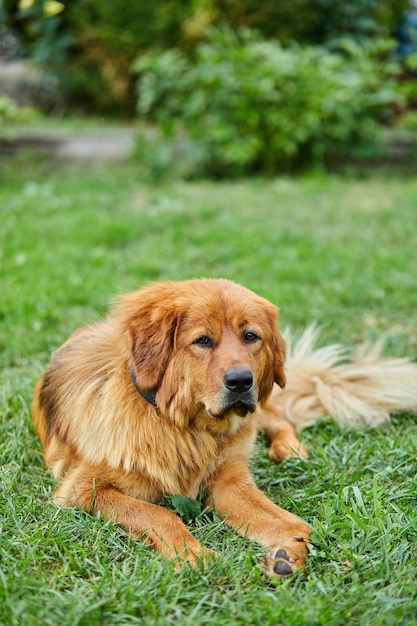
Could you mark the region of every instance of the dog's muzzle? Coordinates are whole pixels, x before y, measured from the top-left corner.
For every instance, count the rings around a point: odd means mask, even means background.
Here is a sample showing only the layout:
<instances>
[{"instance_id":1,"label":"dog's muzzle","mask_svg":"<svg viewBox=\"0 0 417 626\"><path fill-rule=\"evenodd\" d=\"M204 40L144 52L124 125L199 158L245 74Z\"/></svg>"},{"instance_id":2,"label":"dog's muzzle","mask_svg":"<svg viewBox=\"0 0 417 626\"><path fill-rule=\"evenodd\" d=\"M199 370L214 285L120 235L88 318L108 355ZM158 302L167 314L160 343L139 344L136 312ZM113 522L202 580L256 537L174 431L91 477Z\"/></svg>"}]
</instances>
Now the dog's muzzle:
<instances>
[{"instance_id":1,"label":"dog's muzzle","mask_svg":"<svg viewBox=\"0 0 417 626\"><path fill-rule=\"evenodd\" d=\"M228 369L223 378L224 391L222 395L221 410L217 414L211 413L213 417L220 419L224 417L227 412L234 411L238 416L245 417L248 413L252 413L256 410L257 398L257 394L254 387L254 382L252 373L249 369L241 367L236 367Z\"/></svg>"}]
</instances>

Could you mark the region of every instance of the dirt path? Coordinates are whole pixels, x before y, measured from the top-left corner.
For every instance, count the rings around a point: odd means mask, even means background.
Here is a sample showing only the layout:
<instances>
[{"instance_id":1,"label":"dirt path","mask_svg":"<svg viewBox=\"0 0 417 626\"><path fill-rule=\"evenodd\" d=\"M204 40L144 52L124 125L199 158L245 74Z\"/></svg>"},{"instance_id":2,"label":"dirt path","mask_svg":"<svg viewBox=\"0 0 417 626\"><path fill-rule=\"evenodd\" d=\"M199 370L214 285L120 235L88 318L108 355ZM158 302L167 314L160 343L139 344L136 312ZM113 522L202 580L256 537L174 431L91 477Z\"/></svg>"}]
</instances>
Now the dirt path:
<instances>
[{"instance_id":1,"label":"dirt path","mask_svg":"<svg viewBox=\"0 0 417 626\"><path fill-rule=\"evenodd\" d=\"M12 155L26 148L32 148L51 155L61 160L71 160L122 161L128 158L132 152L135 140L135 128L101 128L89 130L59 130L44 128L11 128L0 139L0 154L7 155Z\"/></svg>"}]
</instances>

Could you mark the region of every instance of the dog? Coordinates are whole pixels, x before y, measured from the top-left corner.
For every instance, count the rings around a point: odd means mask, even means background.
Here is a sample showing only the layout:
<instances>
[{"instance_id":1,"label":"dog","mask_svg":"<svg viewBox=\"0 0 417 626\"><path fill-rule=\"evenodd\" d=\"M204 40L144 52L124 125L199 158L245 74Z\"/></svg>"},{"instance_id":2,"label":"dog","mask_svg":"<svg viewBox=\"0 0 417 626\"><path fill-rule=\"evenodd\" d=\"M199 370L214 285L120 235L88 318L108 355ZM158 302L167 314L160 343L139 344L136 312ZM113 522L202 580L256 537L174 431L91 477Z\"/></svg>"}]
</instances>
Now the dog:
<instances>
[{"instance_id":1,"label":"dog","mask_svg":"<svg viewBox=\"0 0 417 626\"><path fill-rule=\"evenodd\" d=\"M248 470L248 462L258 430L263 429L270 440L269 458L276 463L289 456L307 457L307 447L296 437L299 430L328 415L344 426L375 426L389 418L390 412L417 408L417 366L404 359L383 359L376 348L352 356L339 344L316 349L317 331L310 326L295 345L287 335L288 351L285 371L286 343L277 328L278 307L245 288L225 279L196 279L187 281L157 283L123 296L104 321L78 330L58 349L35 388L32 413L35 429L44 449L44 460L59 483L53 499L60 505L75 506L120 524L135 537L143 540L164 556L193 564L209 561L217 556L197 541L177 515L159 504L164 496L180 494L194 498L203 491L206 495L205 504L241 535L257 541L269 551L263 567L268 575L284 577L305 566L311 529L307 523L271 502L255 485Z\"/></svg>"},{"instance_id":2,"label":"dog","mask_svg":"<svg viewBox=\"0 0 417 626\"><path fill-rule=\"evenodd\" d=\"M32 414L36 433L43 447L45 463L59 482L53 501L64 506L74 506L120 524L135 538L140 538L164 556L187 561L194 565L216 557L213 553L198 542L178 516L159 504L165 496L181 494L195 499L202 489L206 495L205 504L241 535L256 541L268 550L264 569L272 576L287 576L305 565L311 528L307 523L273 503L256 487L248 469L248 461L259 428L268 426L268 417L274 417L268 434L280 449L295 450L299 445L293 425L280 419L267 404L274 386L285 387L285 343L277 327L278 308L246 288L225 279L193 279L186 281L156 283L122 297L104 322L78 329L55 353L35 388Z\"/></svg>"}]
</instances>

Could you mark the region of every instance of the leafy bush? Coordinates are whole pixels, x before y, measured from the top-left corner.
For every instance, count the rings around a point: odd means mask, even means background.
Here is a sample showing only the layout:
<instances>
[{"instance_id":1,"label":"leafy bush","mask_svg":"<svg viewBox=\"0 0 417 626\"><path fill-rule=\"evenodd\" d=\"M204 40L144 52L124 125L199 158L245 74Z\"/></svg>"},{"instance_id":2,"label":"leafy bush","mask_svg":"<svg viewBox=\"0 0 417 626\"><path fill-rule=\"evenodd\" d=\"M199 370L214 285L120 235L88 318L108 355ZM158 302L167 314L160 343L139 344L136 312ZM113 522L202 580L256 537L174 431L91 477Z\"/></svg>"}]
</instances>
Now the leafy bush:
<instances>
[{"instance_id":1,"label":"leafy bush","mask_svg":"<svg viewBox=\"0 0 417 626\"><path fill-rule=\"evenodd\" d=\"M72 106L87 112L93 111L108 114L133 115L135 106L133 77L130 73L130 65L139 53L153 45L173 46L181 44L182 23L190 13L190 0L169 0L153 3L146 0L104 2L100 0L18 0L6 0L5 11L7 26L20 37L23 52L30 57L45 73L52 99L60 100L59 104Z\"/></svg>"},{"instance_id":2,"label":"leafy bush","mask_svg":"<svg viewBox=\"0 0 417 626\"><path fill-rule=\"evenodd\" d=\"M0 124L3 125L10 121L14 120L16 118L18 109L14 101L8 96L4 94L0 93Z\"/></svg>"},{"instance_id":3,"label":"leafy bush","mask_svg":"<svg viewBox=\"0 0 417 626\"><path fill-rule=\"evenodd\" d=\"M8 129L13 123L17 123L30 121L38 117L38 113L33 107L19 107L13 98L6 94L0 91L0 138L3 138L5 134L7 134Z\"/></svg>"},{"instance_id":4,"label":"leafy bush","mask_svg":"<svg viewBox=\"0 0 417 626\"><path fill-rule=\"evenodd\" d=\"M91 111L128 116L134 112L134 83L129 68L138 55L156 44L165 50L175 46L188 51L205 35L208 26L220 26L226 24L232 29L255 28L266 38L286 43L293 41L312 44L333 45L334 41L344 37L356 40L394 32L395 24L407 4L406 0L297 0L294 11L294 0L267 2L263 0L168 0L162 2L112 0L108 3L100 0L4 0L0 4L0 26L5 25L20 38L23 52L35 60L46 76L43 88L45 95L45 108L64 108L69 105L87 112Z\"/></svg>"},{"instance_id":5,"label":"leafy bush","mask_svg":"<svg viewBox=\"0 0 417 626\"><path fill-rule=\"evenodd\" d=\"M370 138L380 115L392 104L396 97L386 75L384 65L373 60L374 51L367 50L349 41L344 45L344 54L331 53L320 47L295 46L285 49L275 42L261 40L248 30L238 35L227 29L211 30L208 41L197 46L192 60L178 50L148 54L138 60L134 68L140 75L138 106L139 115L144 119L161 125L168 135L184 129L192 140L202 168L214 175L244 174L256 170L267 172L292 169L314 162L322 161L331 155L345 153L354 145Z\"/></svg>"},{"instance_id":6,"label":"leafy bush","mask_svg":"<svg viewBox=\"0 0 417 626\"><path fill-rule=\"evenodd\" d=\"M282 42L295 41L312 44L327 45L340 38L345 37L356 39L379 36L394 32L395 25L407 6L407 0L332 0L296 0L281 0L273 2L262 0L196 0L193 4L194 12L189 21L194 28L194 32L201 33L203 28L208 25L217 26L227 24L234 28L255 28L266 38L277 39Z\"/></svg>"}]
</instances>

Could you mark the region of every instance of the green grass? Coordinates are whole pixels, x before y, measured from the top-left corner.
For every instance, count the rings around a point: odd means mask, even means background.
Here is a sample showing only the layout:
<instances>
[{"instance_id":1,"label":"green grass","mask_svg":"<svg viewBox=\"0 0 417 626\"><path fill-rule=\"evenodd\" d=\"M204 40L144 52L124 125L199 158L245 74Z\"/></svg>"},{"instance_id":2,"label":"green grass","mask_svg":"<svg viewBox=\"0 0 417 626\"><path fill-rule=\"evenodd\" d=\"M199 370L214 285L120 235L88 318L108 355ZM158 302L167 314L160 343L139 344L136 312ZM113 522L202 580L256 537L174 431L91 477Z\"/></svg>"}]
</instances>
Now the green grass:
<instances>
[{"instance_id":1,"label":"green grass","mask_svg":"<svg viewBox=\"0 0 417 626\"><path fill-rule=\"evenodd\" d=\"M0 625L202 625L355 624L368 626L417 624L417 485L417 415L400 415L383 428L370 432L343 432L333 424L319 424L301 434L310 449L309 461L289 460L277 467L268 462L266 440L260 436L251 466L257 483L273 500L309 521L315 528L315 543L305 575L274 583L264 578L259 566L264 553L255 545L238 537L213 516L202 513L190 526L200 540L223 554L223 559L204 570L177 570L139 543L131 541L121 529L75 510L58 510L48 502L54 484L43 468L40 447L30 424L31 389L53 350L78 326L99 318L117 294L158 279L179 279L197 276L231 277L281 306L281 325L300 330L313 320L322 325L322 342L338 341L351 344L387 335L387 353L415 357L417 345L417 178L374 174L365 178L313 175L297 178L257 179L222 183L170 181L151 184L134 165L58 165L46 160L22 158L1 163L0 177L0 320L1 379L0 384Z\"/></svg>"}]
</instances>

